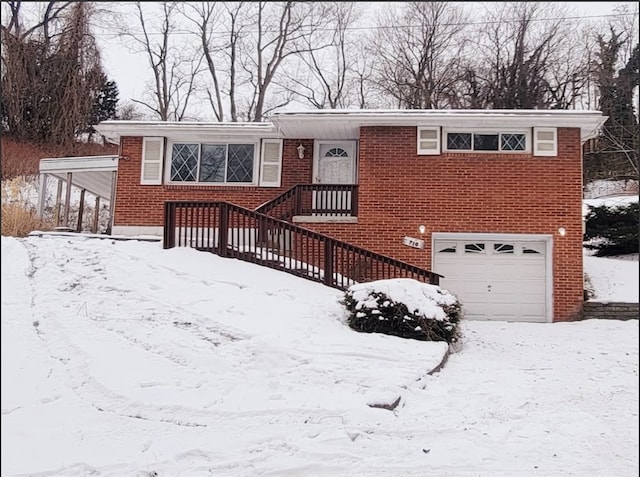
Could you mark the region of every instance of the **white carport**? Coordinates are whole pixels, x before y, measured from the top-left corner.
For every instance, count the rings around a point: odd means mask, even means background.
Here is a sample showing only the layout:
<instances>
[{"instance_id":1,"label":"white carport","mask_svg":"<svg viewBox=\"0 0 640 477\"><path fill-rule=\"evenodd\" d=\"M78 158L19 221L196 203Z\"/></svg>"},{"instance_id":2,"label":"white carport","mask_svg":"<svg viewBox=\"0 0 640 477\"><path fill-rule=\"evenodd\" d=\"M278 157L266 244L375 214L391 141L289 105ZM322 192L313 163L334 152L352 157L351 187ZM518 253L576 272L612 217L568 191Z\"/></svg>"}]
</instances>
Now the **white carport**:
<instances>
[{"instance_id":1,"label":"white carport","mask_svg":"<svg viewBox=\"0 0 640 477\"><path fill-rule=\"evenodd\" d=\"M60 228L81 231L85 196L86 191L96 197L94 220L92 226L92 232L97 232L100 201L105 199L109 204L109 230L112 226L118 161L118 155L109 155L107 156L96 156L49 158L41 159L39 168L40 176L40 184L38 202L38 213L42 217L44 212L47 195L47 187L50 178L57 178L57 188L55 210L55 225ZM69 212L72 185L80 190L80 197L78 223L73 226L69 225ZM65 191L64 207L61 214L63 182L66 186Z\"/></svg>"}]
</instances>

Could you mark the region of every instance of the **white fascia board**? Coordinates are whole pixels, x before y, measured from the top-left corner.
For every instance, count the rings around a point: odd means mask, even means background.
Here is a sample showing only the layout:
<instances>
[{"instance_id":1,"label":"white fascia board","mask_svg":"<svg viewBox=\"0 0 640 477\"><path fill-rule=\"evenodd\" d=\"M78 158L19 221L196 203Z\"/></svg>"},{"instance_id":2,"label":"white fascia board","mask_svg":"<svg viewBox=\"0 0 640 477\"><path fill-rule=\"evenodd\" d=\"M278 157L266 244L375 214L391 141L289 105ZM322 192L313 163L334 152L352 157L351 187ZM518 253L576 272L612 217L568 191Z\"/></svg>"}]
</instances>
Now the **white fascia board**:
<instances>
[{"instance_id":1,"label":"white fascia board","mask_svg":"<svg viewBox=\"0 0 640 477\"><path fill-rule=\"evenodd\" d=\"M292 131L298 132L305 122L309 124L309 128L321 129L324 124L336 125L342 123L345 129L350 129L357 134L357 128L364 126L432 126L453 127L469 129L491 129L545 127L559 127L580 128L583 140L594 134L608 118L598 111L551 110L545 111L535 110L339 110L319 110L315 111L285 112L274 114L270 120L288 137Z\"/></svg>"},{"instance_id":2,"label":"white fascia board","mask_svg":"<svg viewBox=\"0 0 640 477\"><path fill-rule=\"evenodd\" d=\"M118 155L111 156L93 156L73 157L51 158L44 158L39 161L39 173L48 173L87 172L116 171L118 168Z\"/></svg>"},{"instance_id":3,"label":"white fascia board","mask_svg":"<svg viewBox=\"0 0 640 477\"><path fill-rule=\"evenodd\" d=\"M134 137L166 137L173 140L188 140L193 141L208 140L212 138L279 138L278 132L272 123L221 123L187 122L136 121L126 121L110 120L98 124L95 128L99 133L108 138L117 140L121 137L127 136Z\"/></svg>"}]
</instances>

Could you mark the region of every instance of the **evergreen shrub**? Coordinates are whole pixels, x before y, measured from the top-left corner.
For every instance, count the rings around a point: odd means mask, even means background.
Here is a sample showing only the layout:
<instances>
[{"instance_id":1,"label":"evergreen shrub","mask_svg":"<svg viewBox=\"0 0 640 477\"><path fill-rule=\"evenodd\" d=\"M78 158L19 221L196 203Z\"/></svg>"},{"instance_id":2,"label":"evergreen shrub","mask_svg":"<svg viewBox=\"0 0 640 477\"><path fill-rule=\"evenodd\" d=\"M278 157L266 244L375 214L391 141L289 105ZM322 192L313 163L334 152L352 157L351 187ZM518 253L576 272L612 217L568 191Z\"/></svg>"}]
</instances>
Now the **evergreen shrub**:
<instances>
[{"instance_id":1,"label":"evergreen shrub","mask_svg":"<svg viewBox=\"0 0 640 477\"><path fill-rule=\"evenodd\" d=\"M411 279L389 279L353 285L346 291L342 302L348 312L347 322L350 327L356 331L368 333L380 333L424 341L445 341L450 344L457 342L460 338L459 324L462 317L462 306L458 299L449 292L437 286L424 283Z\"/></svg>"},{"instance_id":2,"label":"evergreen shrub","mask_svg":"<svg viewBox=\"0 0 640 477\"><path fill-rule=\"evenodd\" d=\"M584 246L589 249L595 250L594 255L598 257L630 254L639 252L639 206L637 201L623 206L590 206L586 219L584 239Z\"/></svg>"}]
</instances>

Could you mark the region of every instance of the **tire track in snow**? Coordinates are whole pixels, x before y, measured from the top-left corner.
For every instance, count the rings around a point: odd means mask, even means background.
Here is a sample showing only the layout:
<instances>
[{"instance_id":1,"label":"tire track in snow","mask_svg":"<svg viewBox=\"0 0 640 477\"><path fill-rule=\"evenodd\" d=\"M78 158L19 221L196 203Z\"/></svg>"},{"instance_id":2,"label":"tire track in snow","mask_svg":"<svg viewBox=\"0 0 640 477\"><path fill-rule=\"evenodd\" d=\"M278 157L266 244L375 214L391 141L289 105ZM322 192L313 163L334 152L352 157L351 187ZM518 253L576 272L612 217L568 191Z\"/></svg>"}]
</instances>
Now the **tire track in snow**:
<instances>
[{"instance_id":1,"label":"tire track in snow","mask_svg":"<svg viewBox=\"0 0 640 477\"><path fill-rule=\"evenodd\" d=\"M64 366L70 379L70 387L79 398L98 411L111 413L130 418L167 423L188 427L219 426L225 421L236 421L239 415L253 422L257 419L273 424L282 420L289 422L295 421L299 415L308 415L308 420L323 417L323 412L317 413L306 409L238 411L222 410L211 411L206 409L177 405L159 405L134 399L112 390L91 373L89 362L91 358L84 347L73 342L69 337L73 335L90 336L104 331L116 334L131 347L156 355L178 364L152 345L146 345L139 340L127 336L125 331L117 330L98 320L84 320L79 311L86 310L86 296L91 294L92 286L88 281L90 275L75 272L89 266L94 272L108 269L107 261L114 261L114 256L107 257L97 252L93 257L85 257L85 249L68 240L68 247L50 250L35 243L29 243L34 294L32 301L34 309L42 316L38 327L41 339L46 343L50 356ZM40 280L53 280L59 282L55 296L47 296L38 291ZM201 374L202 379L215 380L216 376L191 368ZM119 288L122 292L119 299L128 294L127 288ZM221 342L227 336L221 334ZM138 301L146 298L137 296ZM155 386L152 381L148 386Z\"/></svg>"}]
</instances>

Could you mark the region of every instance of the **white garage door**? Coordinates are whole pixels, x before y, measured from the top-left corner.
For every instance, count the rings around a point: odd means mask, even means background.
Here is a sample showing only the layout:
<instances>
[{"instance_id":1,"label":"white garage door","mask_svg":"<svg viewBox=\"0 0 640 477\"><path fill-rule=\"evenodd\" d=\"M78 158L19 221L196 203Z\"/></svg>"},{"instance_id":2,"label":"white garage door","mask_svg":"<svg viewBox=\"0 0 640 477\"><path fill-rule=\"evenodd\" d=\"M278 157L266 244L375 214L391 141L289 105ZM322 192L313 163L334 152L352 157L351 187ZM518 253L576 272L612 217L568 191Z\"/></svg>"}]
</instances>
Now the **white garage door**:
<instances>
[{"instance_id":1,"label":"white garage door","mask_svg":"<svg viewBox=\"0 0 640 477\"><path fill-rule=\"evenodd\" d=\"M435 239L434 244L434 262L433 271L445 276L440 282L440 286L456 294L462 302L465 318L480 320L500 320L534 322L547 322L546 301L546 245L544 241L458 240Z\"/></svg>"}]
</instances>

